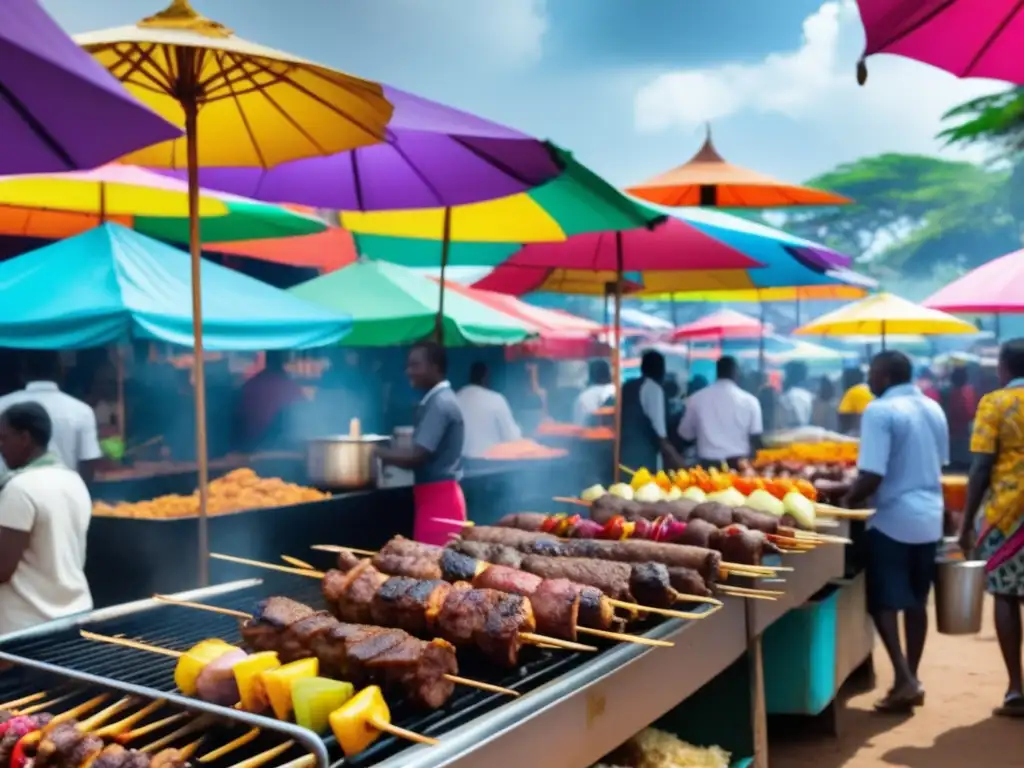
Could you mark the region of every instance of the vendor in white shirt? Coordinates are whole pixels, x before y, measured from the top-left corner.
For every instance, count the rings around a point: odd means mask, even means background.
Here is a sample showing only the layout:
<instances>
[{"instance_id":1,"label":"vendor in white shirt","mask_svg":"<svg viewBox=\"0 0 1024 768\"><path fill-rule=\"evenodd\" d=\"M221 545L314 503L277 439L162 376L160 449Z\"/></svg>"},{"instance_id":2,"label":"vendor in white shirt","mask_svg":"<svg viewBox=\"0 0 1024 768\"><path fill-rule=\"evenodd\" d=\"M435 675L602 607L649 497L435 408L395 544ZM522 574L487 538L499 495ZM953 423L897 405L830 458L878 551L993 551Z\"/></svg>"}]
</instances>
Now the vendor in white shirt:
<instances>
[{"instance_id":1,"label":"vendor in white shirt","mask_svg":"<svg viewBox=\"0 0 1024 768\"><path fill-rule=\"evenodd\" d=\"M472 363L469 374L469 384L459 390L456 396L464 417L465 435L463 455L470 458L481 458L495 445L521 439L521 431L514 418L509 403L504 396L490 388L489 369L483 361Z\"/></svg>"},{"instance_id":2,"label":"vendor in white shirt","mask_svg":"<svg viewBox=\"0 0 1024 768\"><path fill-rule=\"evenodd\" d=\"M0 488L0 634L26 629L45 622L92 609L92 598L84 572L87 532L93 510L89 493L80 475L65 466L56 454L46 451L52 436L52 424L47 411L38 403L26 402L13 405L0 413L0 455L11 470Z\"/></svg>"},{"instance_id":3,"label":"vendor in white shirt","mask_svg":"<svg viewBox=\"0 0 1024 768\"><path fill-rule=\"evenodd\" d=\"M588 425L592 416L601 408L609 404L614 397L615 392L610 365L606 360L592 360L589 365L588 385L578 396L574 404L573 415L574 423L580 426Z\"/></svg>"},{"instance_id":4,"label":"vendor in white shirt","mask_svg":"<svg viewBox=\"0 0 1024 768\"><path fill-rule=\"evenodd\" d=\"M778 401L779 429L795 429L810 426L814 408L814 395L807 387L808 370L805 363L798 361L793 361L784 366L783 392Z\"/></svg>"},{"instance_id":5,"label":"vendor in white shirt","mask_svg":"<svg viewBox=\"0 0 1024 768\"><path fill-rule=\"evenodd\" d=\"M27 383L24 389L13 392L0 398L0 412L15 404L27 402L36 402L43 406L50 418L52 427L52 436L49 449L59 456L65 466L80 473L87 482L92 479L95 463L102 455L98 439L97 419L94 411L88 404L61 391L57 382L60 377L60 360L56 352L38 350L28 350L23 353L23 374ZM0 465L0 475L3 469Z\"/></svg>"},{"instance_id":6,"label":"vendor in white shirt","mask_svg":"<svg viewBox=\"0 0 1024 768\"><path fill-rule=\"evenodd\" d=\"M720 465L723 461L734 466L741 459L751 457L761 446L763 423L761 407L757 398L741 388L737 382L741 371L735 357L721 357L716 366L717 381L709 386L693 394L688 398L684 415L679 425L679 435L685 442L695 443L698 460L703 465Z\"/></svg>"}]
</instances>

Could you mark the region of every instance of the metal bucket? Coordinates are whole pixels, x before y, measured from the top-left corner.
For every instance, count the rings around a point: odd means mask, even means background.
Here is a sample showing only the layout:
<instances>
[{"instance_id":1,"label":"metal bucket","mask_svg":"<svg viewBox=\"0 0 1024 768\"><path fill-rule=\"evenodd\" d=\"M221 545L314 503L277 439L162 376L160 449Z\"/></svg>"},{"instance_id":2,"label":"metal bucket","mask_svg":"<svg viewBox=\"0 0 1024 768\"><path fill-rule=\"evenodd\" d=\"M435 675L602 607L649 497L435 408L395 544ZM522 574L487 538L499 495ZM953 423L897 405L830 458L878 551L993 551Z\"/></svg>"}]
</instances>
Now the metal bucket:
<instances>
[{"instance_id":1,"label":"metal bucket","mask_svg":"<svg viewBox=\"0 0 1024 768\"><path fill-rule=\"evenodd\" d=\"M950 635L965 635L980 633L986 580L985 562L964 560L962 555L957 557L951 553L937 561L936 598L937 628L940 633Z\"/></svg>"}]
</instances>

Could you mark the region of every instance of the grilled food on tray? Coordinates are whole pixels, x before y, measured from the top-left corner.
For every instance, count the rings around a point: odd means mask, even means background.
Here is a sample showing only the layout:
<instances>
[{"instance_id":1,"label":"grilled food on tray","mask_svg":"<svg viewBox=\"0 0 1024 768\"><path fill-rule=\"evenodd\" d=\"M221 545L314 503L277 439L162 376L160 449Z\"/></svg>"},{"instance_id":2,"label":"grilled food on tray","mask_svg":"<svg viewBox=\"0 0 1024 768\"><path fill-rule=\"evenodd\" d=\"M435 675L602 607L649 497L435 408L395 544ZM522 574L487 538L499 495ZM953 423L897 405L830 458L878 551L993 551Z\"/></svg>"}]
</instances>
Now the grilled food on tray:
<instances>
[{"instance_id":1,"label":"grilled food on tray","mask_svg":"<svg viewBox=\"0 0 1024 768\"><path fill-rule=\"evenodd\" d=\"M465 582L454 584L441 580L424 580L401 577L390 577L375 568L368 559L347 572L329 570L322 580L323 595L331 611L339 620L357 623L370 623L403 629L411 634L441 637L458 648L473 647L502 667L516 667L522 642L521 634L535 632L536 622L530 602L521 596L488 589L477 589Z\"/></svg>"},{"instance_id":2,"label":"grilled food on tray","mask_svg":"<svg viewBox=\"0 0 1024 768\"><path fill-rule=\"evenodd\" d=\"M373 566L381 572L397 576L411 576L421 574L453 583L470 582L475 587L520 595L529 598L540 633L575 641L577 626L609 631L618 631L623 623L616 618L613 607L602 592L590 585L575 582L565 577L546 577L525 572L517 566L496 565L451 549L414 541L398 536L390 540L372 559ZM341 552L338 559L339 569L348 571L362 562L350 553Z\"/></svg>"}]
</instances>

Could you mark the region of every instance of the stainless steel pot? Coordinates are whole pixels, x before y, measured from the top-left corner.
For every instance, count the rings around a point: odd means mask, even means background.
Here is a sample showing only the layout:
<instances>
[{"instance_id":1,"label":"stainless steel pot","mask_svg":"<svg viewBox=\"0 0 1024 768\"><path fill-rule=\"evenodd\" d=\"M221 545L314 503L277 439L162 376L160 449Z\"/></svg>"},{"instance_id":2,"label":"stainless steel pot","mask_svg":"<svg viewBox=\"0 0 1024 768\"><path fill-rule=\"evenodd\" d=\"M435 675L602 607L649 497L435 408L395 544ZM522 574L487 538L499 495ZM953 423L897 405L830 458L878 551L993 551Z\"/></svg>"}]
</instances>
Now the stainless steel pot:
<instances>
[{"instance_id":1,"label":"stainless steel pot","mask_svg":"<svg viewBox=\"0 0 1024 768\"><path fill-rule=\"evenodd\" d=\"M375 448L390 439L384 436L370 435L355 437L347 435L335 435L307 441L307 480L314 486L331 489L352 489L368 487L376 483L379 472L378 463L374 456Z\"/></svg>"}]
</instances>

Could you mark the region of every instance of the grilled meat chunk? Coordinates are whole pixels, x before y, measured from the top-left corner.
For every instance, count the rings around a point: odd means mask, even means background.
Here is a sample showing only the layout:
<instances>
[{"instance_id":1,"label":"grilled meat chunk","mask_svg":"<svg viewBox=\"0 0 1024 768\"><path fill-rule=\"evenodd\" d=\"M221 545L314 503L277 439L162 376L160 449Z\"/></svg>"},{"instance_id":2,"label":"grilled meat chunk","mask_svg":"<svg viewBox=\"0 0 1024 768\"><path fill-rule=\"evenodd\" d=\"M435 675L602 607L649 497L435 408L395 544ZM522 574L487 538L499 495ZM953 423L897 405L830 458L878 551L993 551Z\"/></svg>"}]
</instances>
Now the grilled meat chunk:
<instances>
[{"instance_id":1,"label":"grilled meat chunk","mask_svg":"<svg viewBox=\"0 0 1024 768\"><path fill-rule=\"evenodd\" d=\"M710 523L717 528L722 528L730 525L733 521L733 515L732 508L719 502L710 501L706 501L695 506L691 511L688 520L699 519Z\"/></svg>"},{"instance_id":2,"label":"grilled meat chunk","mask_svg":"<svg viewBox=\"0 0 1024 768\"><path fill-rule=\"evenodd\" d=\"M69 721L58 725L44 735L39 744L34 761L35 768L79 768L100 754L104 748L104 742L98 737L80 732L76 723Z\"/></svg>"},{"instance_id":3,"label":"grilled meat chunk","mask_svg":"<svg viewBox=\"0 0 1024 768\"><path fill-rule=\"evenodd\" d=\"M440 579L430 580L421 580L403 577L392 577L384 581L372 596L370 608L372 623L382 626L400 628L416 636L427 636L432 633L433 624L444 603L445 599L452 588L450 584Z\"/></svg>"},{"instance_id":4,"label":"grilled meat chunk","mask_svg":"<svg viewBox=\"0 0 1024 768\"><path fill-rule=\"evenodd\" d=\"M504 544L456 539L447 546L455 552L496 565L502 565L519 569L524 555L514 547Z\"/></svg>"},{"instance_id":5,"label":"grilled meat chunk","mask_svg":"<svg viewBox=\"0 0 1024 768\"><path fill-rule=\"evenodd\" d=\"M580 608L580 592L573 583L566 579L541 579L537 587L530 596L530 604L535 617L538 631L543 634L573 641L577 639L576 631Z\"/></svg>"},{"instance_id":6,"label":"grilled meat chunk","mask_svg":"<svg viewBox=\"0 0 1024 768\"><path fill-rule=\"evenodd\" d=\"M373 624L371 607L374 594L388 577L378 571L369 560L364 560L346 574L339 571L328 571L322 582L322 592L331 611L339 620L359 624Z\"/></svg>"}]
</instances>

